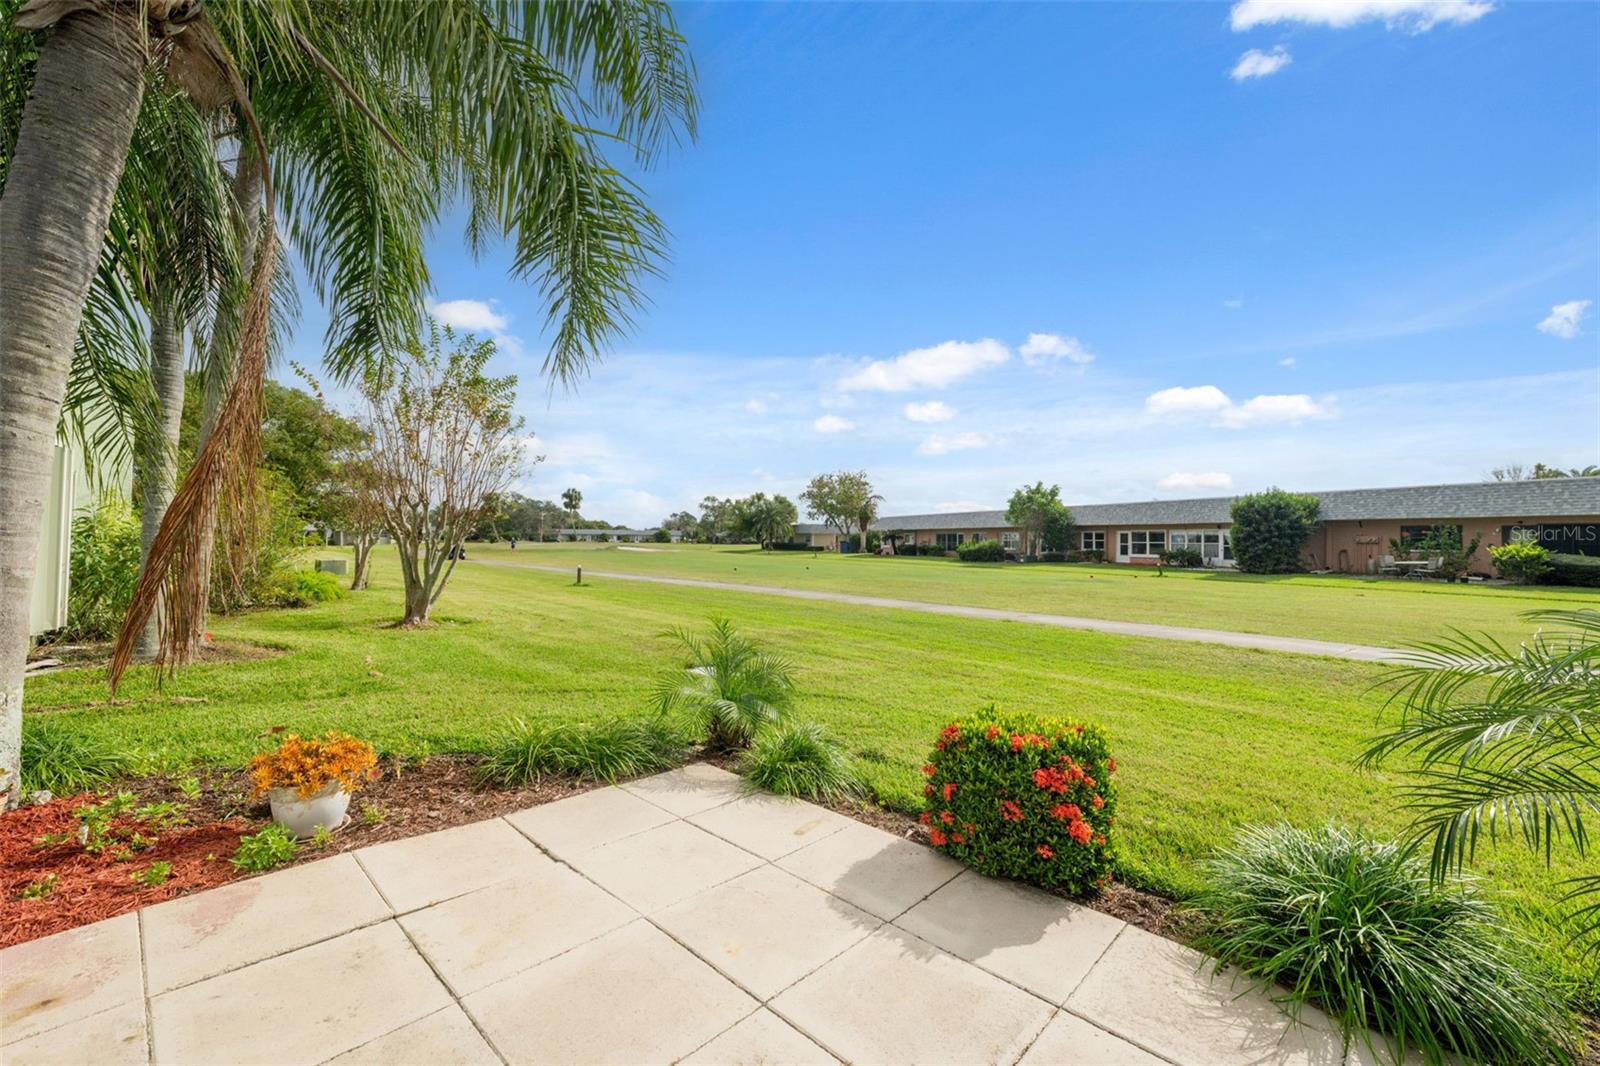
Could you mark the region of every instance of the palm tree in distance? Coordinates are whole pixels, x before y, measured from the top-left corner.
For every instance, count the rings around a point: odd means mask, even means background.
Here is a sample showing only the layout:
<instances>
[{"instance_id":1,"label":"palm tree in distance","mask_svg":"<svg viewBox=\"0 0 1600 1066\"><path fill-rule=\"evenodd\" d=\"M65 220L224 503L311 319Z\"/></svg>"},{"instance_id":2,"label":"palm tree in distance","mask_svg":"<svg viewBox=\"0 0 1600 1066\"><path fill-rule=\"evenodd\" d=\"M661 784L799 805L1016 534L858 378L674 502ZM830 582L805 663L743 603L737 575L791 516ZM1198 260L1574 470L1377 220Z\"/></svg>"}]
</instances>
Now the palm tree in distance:
<instances>
[{"instance_id":1,"label":"palm tree in distance","mask_svg":"<svg viewBox=\"0 0 1600 1066\"><path fill-rule=\"evenodd\" d=\"M582 500L582 494L580 490L571 486L562 493L562 502L570 517L572 527L576 528L579 518L579 510Z\"/></svg>"}]
</instances>

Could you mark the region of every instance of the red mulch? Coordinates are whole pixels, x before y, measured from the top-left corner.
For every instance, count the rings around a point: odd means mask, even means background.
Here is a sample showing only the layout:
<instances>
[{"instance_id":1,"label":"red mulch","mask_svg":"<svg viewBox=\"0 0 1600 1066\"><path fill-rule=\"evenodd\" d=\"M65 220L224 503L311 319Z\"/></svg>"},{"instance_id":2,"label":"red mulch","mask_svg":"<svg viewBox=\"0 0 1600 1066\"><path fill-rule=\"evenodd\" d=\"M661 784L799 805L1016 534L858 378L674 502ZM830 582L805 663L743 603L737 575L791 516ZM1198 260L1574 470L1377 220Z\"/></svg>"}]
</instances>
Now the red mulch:
<instances>
[{"instance_id":1,"label":"red mulch","mask_svg":"<svg viewBox=\"0 0 1600 1066\"><path fill-rule=\"evenodd\" d=\"M104 798L84 794L10 812L0 818L0 949L100 920L230 880L235 875L229 860L240 836L252 829L246 822L234 820L161 830L154 845L122 862L105 853L88 854L75 842L78 823L72 809ZM132 879L156 861L171 864L171 875L165 883L147 888ZM57 877L53 890L41 898L22 899L24 889L50 875ZM40 846L38 840L48 834L68 834L68 843Z\"/></svg>"}]
</instances>

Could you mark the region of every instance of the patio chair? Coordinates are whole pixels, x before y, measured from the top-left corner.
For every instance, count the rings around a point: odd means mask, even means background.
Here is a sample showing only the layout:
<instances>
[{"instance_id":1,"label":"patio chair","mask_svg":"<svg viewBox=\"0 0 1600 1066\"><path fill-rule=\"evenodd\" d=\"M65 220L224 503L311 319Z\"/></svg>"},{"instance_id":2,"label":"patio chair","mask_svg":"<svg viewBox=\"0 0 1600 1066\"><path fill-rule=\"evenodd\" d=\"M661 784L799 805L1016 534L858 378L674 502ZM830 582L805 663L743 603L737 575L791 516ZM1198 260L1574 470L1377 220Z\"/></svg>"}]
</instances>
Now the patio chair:
<instances>
[{"instance_id":1,"label":"patio chair","mask_svg":"<svg viewBox=\"0 0 1600 1066\"><path fill-rule=\"evenodd\" d=\"M1379 572L1383 574L1394 574L1399 572L1399 568L1395 565L1395 556L1391 554L1386 554L1381 557Z\"/></svg>"}]
</instances>

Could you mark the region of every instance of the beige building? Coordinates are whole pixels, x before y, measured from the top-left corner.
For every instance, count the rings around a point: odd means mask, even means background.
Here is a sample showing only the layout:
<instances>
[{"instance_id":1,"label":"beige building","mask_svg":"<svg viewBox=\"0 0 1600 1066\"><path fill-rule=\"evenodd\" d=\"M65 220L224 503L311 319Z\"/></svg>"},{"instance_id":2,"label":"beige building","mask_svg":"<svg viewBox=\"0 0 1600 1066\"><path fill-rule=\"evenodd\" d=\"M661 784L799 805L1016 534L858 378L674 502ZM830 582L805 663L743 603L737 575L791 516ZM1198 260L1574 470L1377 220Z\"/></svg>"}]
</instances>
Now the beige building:
<instances>
[{"instance_id":1,"label":"beige building","mask_svg":"<svg viewBox=\"0 0 1600 1066\"><path fill-rule=\"evenodd\" d=\"M1376 573L1391 550L1390 542L1420 538L1436 525L1457 526L1465 542L1482 535L1471 569L1482 574L1493 572L1486 549L1514 538L1535 539L1554 552L1600 555L1600 478L1589 477L1317 492L1323 522L1304 547L1307 569L1357 573ZM1076 524L1073 549L1130 565L1154 565L1166 549L1196 547L1211 566L1232 567L1230 508L1235 497L1210 498L1071 506ZM1022 551L1020 533L999 510L882 517L872 528L896 542L952 552L963 542L996 539L1010 552Z\"/></svg>"}]
</instances>

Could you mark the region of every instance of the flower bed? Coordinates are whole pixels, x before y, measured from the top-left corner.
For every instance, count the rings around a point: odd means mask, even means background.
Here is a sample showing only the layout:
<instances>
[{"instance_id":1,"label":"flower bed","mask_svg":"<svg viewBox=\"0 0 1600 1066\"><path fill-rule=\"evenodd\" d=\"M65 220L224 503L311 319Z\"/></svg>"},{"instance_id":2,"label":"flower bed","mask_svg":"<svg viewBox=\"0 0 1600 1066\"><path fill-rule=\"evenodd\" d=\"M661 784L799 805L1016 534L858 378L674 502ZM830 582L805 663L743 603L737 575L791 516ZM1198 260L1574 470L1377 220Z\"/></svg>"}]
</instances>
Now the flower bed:
<instances>
[{"instance_id":1,"label":"flower bed","mask_svg":"<svg viewBox=\"0 0 1600 1066\"><path fill-rule=\"evenodd\" d=\"M1017 879L1077 894L1088 893L1109 883L1113 860L1116 791L1111 779L1116 769L1104 732L1097 727L1058 719L1002 713L992 707L988 712L952 723L942 731L926 766L925 809L921 816L932 843L983 874Z\"/></svg>"},{"instance_id":2,"label":"flower bed","mask_svg":"<svg viewBox=\"0 0 1600 1066\"><path fill-rule=\"evenodd\" d=\"M17 810L0 818L0 948L21 943L226 882L235 875L229 861L241 835L251 830L247 822L232 820L161 829L149 846L124 855L114 848L92 853L77 843L80 822L73 811L105 800L87 793ZM137 819L125 818L118 823L130 832L140 831ZM147 872L158 870L159 880Z\"/></svg>"}]
</instances>

